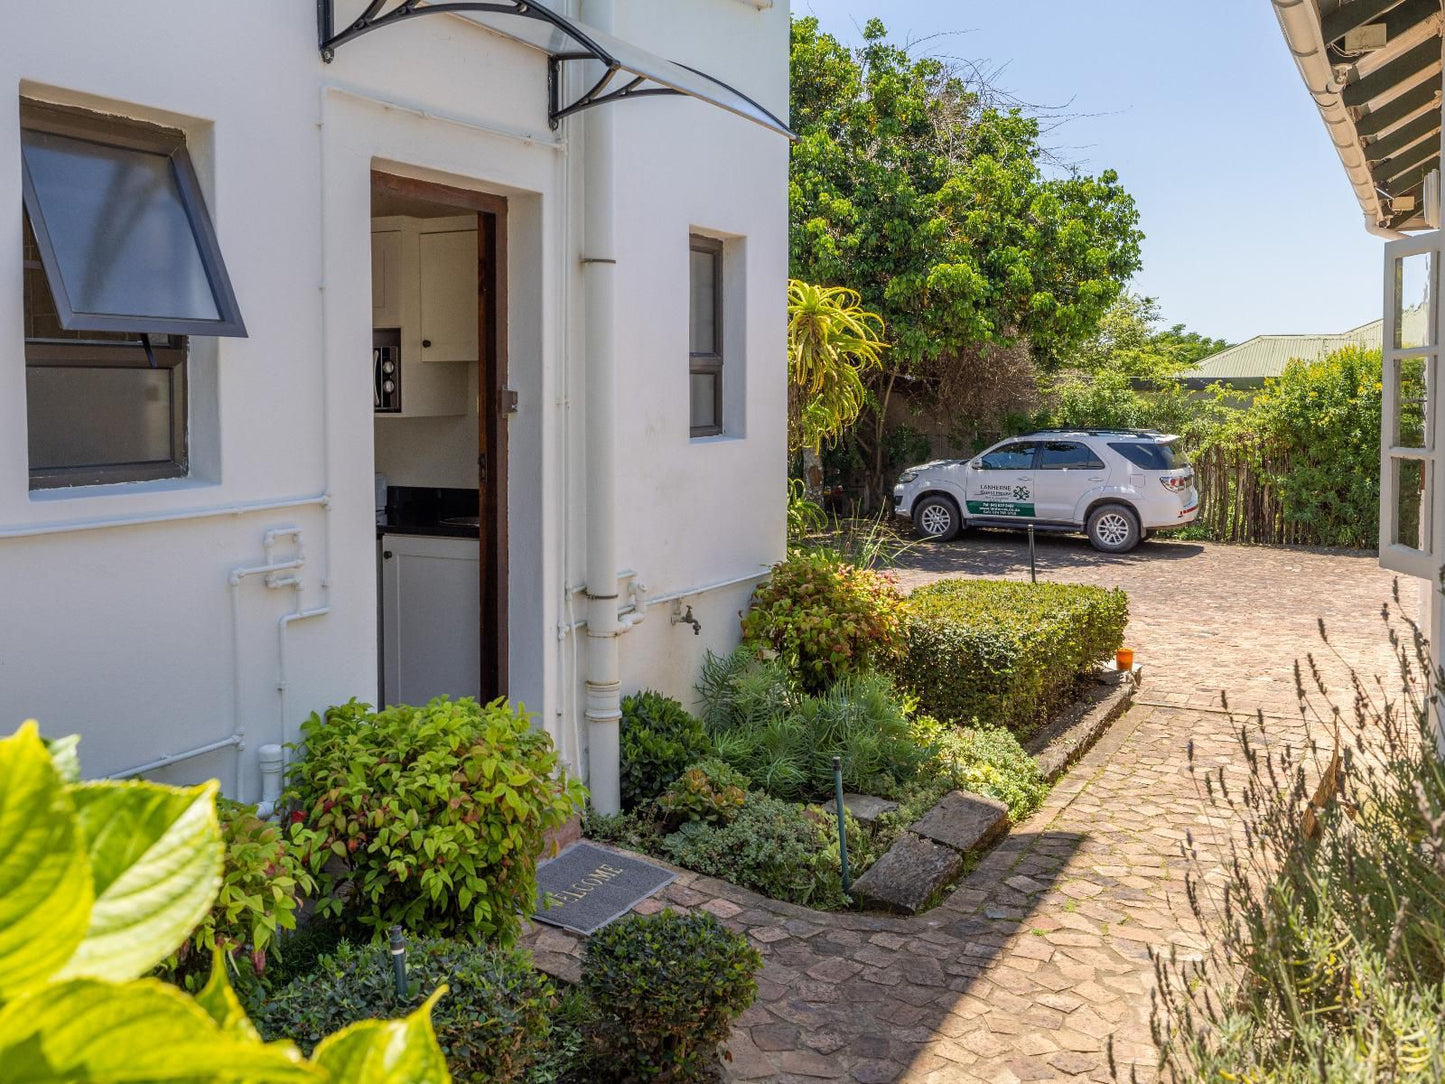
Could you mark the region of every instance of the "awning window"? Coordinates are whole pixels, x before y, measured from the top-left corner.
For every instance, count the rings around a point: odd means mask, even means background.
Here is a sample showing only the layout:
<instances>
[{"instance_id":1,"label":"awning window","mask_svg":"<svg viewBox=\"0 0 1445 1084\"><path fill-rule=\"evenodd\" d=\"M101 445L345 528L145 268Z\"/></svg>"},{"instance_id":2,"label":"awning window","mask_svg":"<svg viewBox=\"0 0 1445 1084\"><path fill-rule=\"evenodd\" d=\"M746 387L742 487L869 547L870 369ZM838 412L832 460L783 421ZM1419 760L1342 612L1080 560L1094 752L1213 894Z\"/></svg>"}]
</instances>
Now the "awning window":
<instances>
[{"instance_id":1,"label":"awning window","mask_svg":"<svg viewBox=\"0 0 1445 1084\"><path fill-rule=\"evenodd\" d=\"M70 111L35 105L22 114L23 198L61 326L66 330L240 336L246 335L212 227L180 132L106 120L103 125Z\"/></svg>"},{"instance_id":2,"label":"awning window","mask_svg":"<svg viewBox=\"0 0 1445 1084\"><path fill-rule=\"evenodd\" d=\"M683 95L714 105L791 139L795 136L784 122L749 96L704 72L672 62L564 16L533 0L407 0L385 11L387 0L372 0L352 23L338 31L335 25L336 0L318 0L320 47L323 59L330 61L337 48L361 35L428 14L465 14L478 24L548 55L551 67L549 119L553 128L565 117L602 104L649 95ZM575 101L562 101L560 73L565 64L588 61L600 63L604 70L596 82Z\"/></svg>"}]
</instances>

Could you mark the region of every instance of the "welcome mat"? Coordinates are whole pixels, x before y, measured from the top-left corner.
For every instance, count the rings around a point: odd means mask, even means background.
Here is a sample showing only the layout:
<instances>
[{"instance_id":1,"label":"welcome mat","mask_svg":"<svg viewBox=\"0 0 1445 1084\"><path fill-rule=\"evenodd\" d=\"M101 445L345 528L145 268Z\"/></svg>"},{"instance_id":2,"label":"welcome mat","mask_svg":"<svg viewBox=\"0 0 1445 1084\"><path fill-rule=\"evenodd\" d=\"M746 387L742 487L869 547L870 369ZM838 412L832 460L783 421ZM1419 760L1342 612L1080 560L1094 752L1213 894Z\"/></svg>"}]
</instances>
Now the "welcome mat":
<instances>
[{"instance_id":1,"label":"welcome mat","mask_svg":"<svg viewBox=\"0 0 1445 1084\"><path fill-rule=\"evenodd\" d=\"M675 879L675 873L635 857L622 855L586 842L579 842L539 867L537 875L539 890L536 920L587 936L626 913L638 902L650 896Z\"/></svg>"}]
</instances>

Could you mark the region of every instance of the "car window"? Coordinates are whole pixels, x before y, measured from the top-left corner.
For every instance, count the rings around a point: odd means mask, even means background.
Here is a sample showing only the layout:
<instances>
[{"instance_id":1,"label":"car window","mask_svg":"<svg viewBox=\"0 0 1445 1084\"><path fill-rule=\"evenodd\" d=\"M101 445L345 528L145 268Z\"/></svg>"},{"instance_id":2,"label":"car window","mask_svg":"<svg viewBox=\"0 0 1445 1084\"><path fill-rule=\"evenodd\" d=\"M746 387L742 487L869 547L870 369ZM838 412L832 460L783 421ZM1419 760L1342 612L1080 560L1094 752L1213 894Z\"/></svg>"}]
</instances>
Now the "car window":
<instances>
[{"instance_id":1,"label":"car window","mask_svg":"<svg viewBox=\"0 0 1445 1084\"><path fill-rule=\"evenodd\" d=\"M1109 447L1123 456L1132 464L1142 469L1151 470L1170 470L1188 466L1187 458L1175 451L1173 444L1165 444L1150 442L1110 442Z\"/></svg>"},{"instance_id":2,"label":"car window","mask_svg":"<svg viewBox=\"0 0 1445 1084\"><path fill-rule=\"evenodd\" d=\"M1042 447L1039 465L1040 469L1102 469L1104 465L1087 446L1074 442L1045 442Z\"/></svg>"},{"instance_id":3,"label":"car window","mask_svg":"<svg viewBox=\"0 0 1445 1084\"><path fill-rule=\"evenodd\" d=\"M1010 443L985 454L979 462L982 470L1031 470L1034 466L1034 460L1037 443L1032 441Z\"/></svg>"}]
</instances>

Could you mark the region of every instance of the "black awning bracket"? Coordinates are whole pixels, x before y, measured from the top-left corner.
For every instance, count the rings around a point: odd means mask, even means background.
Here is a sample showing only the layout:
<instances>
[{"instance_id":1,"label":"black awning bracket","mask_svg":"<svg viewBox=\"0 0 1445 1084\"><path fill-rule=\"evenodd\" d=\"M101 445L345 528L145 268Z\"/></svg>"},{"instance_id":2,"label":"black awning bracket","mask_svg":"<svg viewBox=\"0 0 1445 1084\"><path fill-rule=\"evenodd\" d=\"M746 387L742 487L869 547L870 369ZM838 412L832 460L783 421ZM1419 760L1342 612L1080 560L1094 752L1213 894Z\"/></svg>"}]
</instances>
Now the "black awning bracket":
<instances>
[{"instance_id":1,"label":"black awning bracket","mask_svg":"<svg viewBox=\"0 0 1445 1084\"><path fill-rule=\"evenodd\" d=\"M426 15L477 13L518 17L546 25L571 43L565 52L548 51L548 111L550 127L555 130L563 119L594 107L633 98L665 95L698 97L795 139L785 123L751 98L715 78L685 65L670 65L660 58L650 57L619 40L611 46L632 59L625 62L602 43L611 40L533 0L401 0L386 11L389 0L370 0L357 18L339 31L335 24L336 0L316 0L320 59L330 64L338 48L365 34ZM593 85L570 104L562 101L564 66L578 61L601 64L602 74ZM619 73L632 78L611 90ZM666 84L675 81L686 90ZM681 72L705 81L700 83Z\"/></svg>"}]
</instances>

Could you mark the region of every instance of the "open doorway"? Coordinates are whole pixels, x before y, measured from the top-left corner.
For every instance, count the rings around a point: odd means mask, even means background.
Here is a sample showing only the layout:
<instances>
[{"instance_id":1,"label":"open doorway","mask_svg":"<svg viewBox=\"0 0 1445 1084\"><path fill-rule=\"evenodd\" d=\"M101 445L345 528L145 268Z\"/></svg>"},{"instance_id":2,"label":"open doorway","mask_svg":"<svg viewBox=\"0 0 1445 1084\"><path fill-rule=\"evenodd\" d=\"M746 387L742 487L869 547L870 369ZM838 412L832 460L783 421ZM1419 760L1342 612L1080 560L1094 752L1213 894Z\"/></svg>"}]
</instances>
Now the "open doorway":
<instances>
[{"instance_id":1,"label":"open doorway","mask_svg":"<svg viewBox=\"0 0 1445 1084\"><path fill-rule=\"evenodd\" d=\"M377 523L379 703L423 703L436 696L495 698L508 695L507 589L506 296L506 200L500 197L378 172L372 173L373 389Z\"/></svg>"}]
</instances>

